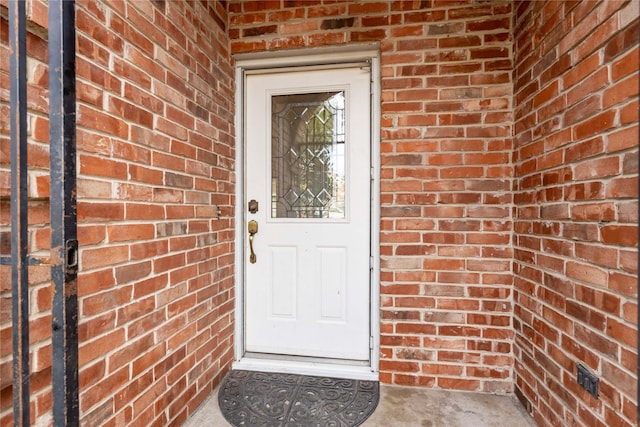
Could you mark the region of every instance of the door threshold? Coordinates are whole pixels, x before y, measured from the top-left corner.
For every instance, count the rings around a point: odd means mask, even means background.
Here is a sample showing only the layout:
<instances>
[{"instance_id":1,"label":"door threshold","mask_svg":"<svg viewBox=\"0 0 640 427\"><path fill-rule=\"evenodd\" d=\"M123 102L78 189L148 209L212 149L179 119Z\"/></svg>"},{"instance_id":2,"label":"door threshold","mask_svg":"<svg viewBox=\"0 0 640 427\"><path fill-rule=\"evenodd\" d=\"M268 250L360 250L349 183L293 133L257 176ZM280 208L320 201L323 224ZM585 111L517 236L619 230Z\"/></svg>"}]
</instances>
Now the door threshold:
<instances>
[{"instance_id":1,"label":"door threshold","mask_svg":"<svg viewBox=\"0 0 640 427\"><path fill-rule=\"evenodd\" d=\"M336 363L321 362L316 360L312 361L293 360L285 357L274 355L262 355L246 355L239 360L233 363L232 368L238 370L242 370L307 375L373 381L378 381L378 372L373 372L368 363L364 365L357 361L358 364L347 364L343 361Z\"/></svg>"}]
</instances>

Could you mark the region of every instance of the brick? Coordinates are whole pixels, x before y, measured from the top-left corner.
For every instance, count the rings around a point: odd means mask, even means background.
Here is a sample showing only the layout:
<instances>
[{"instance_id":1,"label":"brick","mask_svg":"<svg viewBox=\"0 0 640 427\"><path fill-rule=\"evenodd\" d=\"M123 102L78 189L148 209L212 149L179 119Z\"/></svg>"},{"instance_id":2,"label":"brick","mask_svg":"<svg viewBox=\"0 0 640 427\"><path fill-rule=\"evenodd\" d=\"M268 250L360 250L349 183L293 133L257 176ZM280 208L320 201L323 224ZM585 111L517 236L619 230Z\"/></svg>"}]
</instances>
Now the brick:
<instances>
[{"instance_id":1,"label":"brick","mask_svg":"<svg viewBox=\"0 0 640 427\"><path fill-rule=\"evenodd\" d=\"M470 59L481 59L504 58L508 58L510 55L510 50L506 48L498 47L484 47L486 48L470 49Z\"/></svg>"},{"instance_id":2,"label":"brick","mask_svg":"<svg viewBox=\"0 0 640 427\"><path fill-rule=\"evenodd\" d=\"M78 95L78 100L91 104L96 107L101 107L103 102L104 95L103 91L99 89L85 83L79 80L76 84L76 88Z\"/></svg>"},{"instance_id":3,"label":"brick","mask_svg":"<svg viewBox=\"0 0 640 427\"><path fill-rule=\"evenodd\" d=\"M162 113L164 106L163 102L155 94L151 94L125 81L124 90L124 96L129 100L143 108L157 114Z\"/></svg>"},{"instance_id":4,"label":"brick","mask_svg":"<svg viewBox=\"0 0 640 427\"><path fill-rule=\"evenodd\" d=\"M121 204L115 203L98 203L78 202L77 215L79 220L120 220L124 218L124 208Z\"/></svg>"},{"instance_id":5,"label":"brick","mask_svg":"<svg viewBox=\"0 0 640 427\"><path fill-rule=\"evenodd\" d=\"M119 116L147 128L153 128L153 114L126 101L110 96L108 98L108 104L107 111L114 113Z\"/></svg>"},{"instance_id":6,"label":"brick","mask_svg":"<svg viewBox=\"0 0 640 427\"><path fill-rule=\"evenodd\" d=\"M636 197L638 194L638 180L635 178L618 178L610 181L606 184L605 193L605 197L615 198Z\"/></svg>"},{"instance_id":7,"label":"brick","mask_svg":"<svg viewBox=\"0 0 640 427\"><path fill-rule=\"evenodd\" d=\"M617 208L618 218L619 222L624 223L630 222L633 223L638 216L638 205L637 201L630 201L626 202L621 202L617 204Z\"/></svg>"},{"instance_id":8,"label":"brick","mask_svg":"<svg viewBox=\"0 0 640 427\"><path fill-rule=\"evenodd\" d=\"M81 262L82 268L89 270L95 268L122 263L128 259L128 246L112 246L111 247L107 247L92 249L85 249L81 254Z\"/></svg>"},{"instance_id":9,"label":"brick","mask_svg":"<svg viewBox=\"0 0 640 427\"><path fill-rule=\"evenodd\" d=\"M627 346L633 348L637 348L638 340L637 330L633 327L618 321L612 318L607 318L607 330L610 337Z\"/></svg>"},{"instance_id":10,"label":"brick","mask_svg":"<svg viewBox=\"0 0 640 427\"><path fill-rule=\"evenodd\" d=\"M155 293L166 287L168 282L168 277L165 273L164 275L155 276L142 280L137 280L134 286L133 294L134 298L139 298L150 294ZM149 264L144 263L140 263L145 267ZM162 305L159 300L158 305ZM158 298L160 301L160 296Z\"/></svg>"},{"instance_id":11,"label":"brick","mask_svg":"<svg viewBox=\"0 0 640 427\"><path fill-rule=\"evenodd\" d=\"M93 385L86 392L87 397L83 401L81 405L82 410L87 410L94 407L99 402L104 399L105 395L114 389L117 389L126 383L129 378L128 375L128 371L125 367L110 375Z\"/></svg>"},{"instance_id":12,"label":"brick","mask_svg":"<svg viewBox=\"0 0 640 427\"><path fill-rule=\"evenodd\" d=\"M451 37L443 38L438 40L438 47L442 49L451 48L458 48L474 46L481 46L481 40L479 36L472 35L470 36L465 36Z\"/></svg>"},{"instance_id":13,"label":"brick","mask_svg":"<svg viewBox=\"0 0 640 427\"><path fill-rule=\"evenodd\" d=\"M636 44L639 34L639 26L637 20L628 26L609 41L608 42L604 50L604 59L608 61L614 58Z\"/></svg>"},{"instance_id":14,"label":"brick","mask_svg":"<svg viewBox=\"0 0 640 427\"><path fill-rule=\"evenodd\" d=\"M168 244L166 240L159 240L143 243L138 243L131 245L131 260L137 260L145 258L157 257L159 255L166 254L168 251Z\"/></svg>"},{"instance_id":15,"label":"brick","mask_svg":"<svg viewBox=\"0 0 640 427\"><path fill-rule=\"evenodd\" d=\"M110 242L116 242L134 240L141 240L153 238L155 234L155 227L151 224L139 224L135 225L112 225L107 227L107 233Z\"/></svg>"},{"instance_id":16,"label":"brick","mask_svg":"<svg viewBox=\"0 0 640 427\"><path fill-rule=\"evenodd\" d=\"M325 33L323 34L313 34L308 36L308 44L311 46L323 46L328 45L341 44L345 42L345 35L340 33L330 34L332 33Z\"/></svg>"},{"instance_id":17,"label":"brick","mask_svg":"<svg viewBox=\"0 0 640 427\"><path fill-rule=\"evenodd\" d=\"M605 177L618 175L620 171L620 159L616 157L608 157L594 160L580 164L575 167L574 177L576 180L580 180Z\"/></svg>"},{"instance_id":18,"label":"brick","mask_svg":"<svg viewBox=\"0 0 640 427\"><path fill-rule=\"evenodd\" d=\"M134 264L127 265L116 268L115 272L116 280L118 284L124 283L131 282L142 278L148 275L151 271L151 263L147 261L142 263Z\"/></svg>"},{"instance_id":19,"label":"brick","mask_svg":"<svg viewBox=\"0 0 640 427\"><path fill-rule=\"evenodd\" d=\"M124 331L121 329L116 329L108 334L96 339L91 340L87 343L80 346L78 352L79 364L80 366L85 365L90 361L112 350L125 342Z\"/></svg>"},{"instance_id":20,"label":"brick","mask_svg":"<svg viewBox=\"0 0 640 427\"><path fill-rule=\"evenodd\" d=\"M242 37L250 37L261 36L267 34L272 34L277 32L277 25L265 25L263 26L246 28L242 30Z\"/></svg>"},{"instance_id":21,"label":"brick","mask_svg":"<svg viewBox=\"0 0 640 427\"><path fill-rule=\"evenodd\" d=\"M125 206L126 213L125 215L127 220L156 220L164 218L164 210L162 206L149 203L127 203Z\"/></svg>"},{"instance_id":22,"label":"brick","mask_svg":"<svg viewBox=\"0 0 640 427\"><path fill-rule=\"evenodd\" d=\"M184 264L185 258L183 254L176 254L174 255L167 255L169 256L155 258L153 262L154 267L154 273L160 273L169 270L173 269Z\"/></svg>"},{"instance_id":23,"label":"brick","mask_svg":"<svg viewBox=\"0 0 640 427\"><path fill-rule=\"evenodd\" d=\"M381 335L380 340L381 346L388 346L415 347L419 347L420 341L419 337L409 337L391 336Z\"/></svg>"},{"instance_id":24,"label":"brick","mask_svg":"<svg viewBox=\"0 0 640 427\"><path fill-rule=\"evenodd\" d=\"M321 29L325 30L338 29L347 27L353 27L355 18L351 17L352 18L338 19L326 19L322 20L320 27Z\"/></svg>"},{"instance_id":25,"label":"brick","mask_svg":"<svg viewBox=\"0 0 640 427\"><path fill-rule=\"evenodd\" d=\"M362 15L378 13L385 13L389 11L389 2L370 2L363 4L350 4L348 8L348 13L351 15Z\"/></svg>"},{"instance_id":26,"label":"brick","mask_svg":"<svg viewBox=\"0 0 640 427\"><path fill-rule=\"evenodd\" d=\"M107 66L109 62L109 57L110 55L108 50L97 44L91 39L82 35L80 32L77 36L76 49L79 54L93 61L94 62L103 66Z\"/></svg>"},{"instance_id":27,"label":"brick","mask_svg":"<svg viewBox=\"0 0 640 427\"><path fill-rule=\"evenodd\" d=\"M617 81L622 78L632 73L637 71L637 67L635 65L639 62L638 55L638 49L633 49L630 51L621 58L615 60L611 65L613 81Z\"/></svg>"},{"instance_id":28,"label":"brick","mask_svg":"<svg viewBox=\"0 0 640 427\"><path fill-rule=\"evenodd\" d=\"M163 173L159 170L149 168L138 165L132 165L134 164L128 166L128 172L130 179L134 181L138 181L150 184L154 184L158 185L163 183Z\"/></svg>"},{"instance_id":29,"label":"brick","mask_svg":"<svg viewBox=\"0 0 640 427\"><path fill-rule=\"evenodd\" d=\"M268 44L269 49L274 49L291 48L300 47L304 46L304 40L302 36L295 36L287 38L279 38L270 40L269 45Z\"/></svg>"},{"instance_id":30,"label":"brick","mask_svg":"<svg viewBox=\"0 0 640 427\"><path fill-rule=\"evenodd\" d=\"M126 61L116 58L114 61L114 71L125 80L129 81L143 89L147 90L151 89L151 76L141 71L144 71L138 66ZM140 59L144 58L145 63L149 63L148 59L141 57ZM156 68L155 67L150 69L152 70ZM152 64L153 67L156 64Z\"/></svg>"},{"instance_id":31,"label":"brick","mask_svg":"<svg viewBox=\"0 0 640 427\"><path fill-rule=\"evenodd\" d=\"M111 134L118 137L126 137L128 134L128 125L123 121L111 116L105 114L96 110L92 110L82 104L78 106L77 121L78 125L87 127L94 130Z\"/></svg>"},{"instance_id":32,"label":"brick","mask_svg":"<svg viewBox=\"0 0 640 427\"><path fill-rule=\"evenodd\" d=\"M582 80L573 88L567 93L567 100L569 104L574 104L580 100L606 86L609 82L608 75L606 69L601 68ZM569 85L566 81L565 85Z\"/></svg>"},{"instance_id":33,"label":"brick","mask_svg":"<svg viewBox=\"0 0 640 427\"><path fill-rule=\"evenodd\" d=\"M607 361L603 360L602 369L602 373L603 377L613 384L615 384L618 389L625 393L632 395L636 392L632 389L637 385L635 379L630 375L626 373L619 368Z\"/></svg>"},{"instance_id":34,"label":"brick","mask_svg":"<svg viewBox=\"0 0 640 427\"><path fill-rule=\"evenodd\" d=\"M266 40L259 40L261 41L243 42L231 42L231 50L237 53L246 52L250 52L264 50L266 49Z\"/></svg>"},{"instance_id":35,"label":"brick","mask_svg":"<svg viewBox=\"0 0 640 427\"><path fill-rule=\"evenodd\" d=\"M573 162L591 157L600 154L604 152L604 142L601 136L597 136L597 137L581 142L573 144L566 149L565 154L566 161Z\"/></svg>"},{"instance_id":36,"label":"brick","mask_svg":"<svg viewBox=\"0 0 640 427\"><path fill-rule=\"evenodd\" d=\"M422 25L406 25L398 27L392 27L389 31L390 37L406 37L421 36L425 33Z\"/></svg>"},{"instance_id":37,"label":"brick","mask_svg":"<svg viewBox=\"0 0 640 427\"><path fill-rule=\"evenodd\" d=\"M120 366L128 366L129 364L137 355L145 353L148 349L152 347L153 341L153 334L148 334L145 336L136 340L129 340L125 346L120 348L120 349L109 356L107 360L108 365L119 369Z\"/></svg>"},{"instance_id":38,"label":"brick","mask_svg":"<svg viewBox=\"0 0 640 427\"><path fill-rule=\"evenodd\" d=\"M152 195L152 188L145 186L130 184L117 184L115 194L120 198L135 201L145 201L150 199Z\"/></svg>"},{"instance_id":39,"label":"brick","mask_svg":"<svg viewBox=\"0 0 640 427\"><path fill-rule=\"evenodd\" d=\"M437 40L432 38L422 38L418 39L399 40L397 43L397 50L401 52L404 51L424 51L422 50L437 48L438 44ZM406 33L409 30L405 30ZM408 75L407 73L402 75Z\"/></svg>"},{"instance_id":40,"label":"brick","mask_svg":"<svg viewBox=\"0 0 640 427\"><path fill-rule=\"evenodd\" d=\"M638 242L638 235L636 232L636 226L631 226L605 225L600 230L602 238L602 242L608 244L624 246L637 246Z\"/></svg>"},{"instance_id":41,"label":"brick","mask_svg":"<svg viewBox=\"0 0 640 427\"><path fill-rule=\"evenodd\" d=\"M604 187L602 183L594 182L584 183L567 186L565 189L565 196L566 200L572 201L579 200L587 200L600 199L604 192Z\"/></svg>"},{"instance_id":42,"label":"brick","mask_svg":"<svg viewBox=\"0 0 640 427\"><path fill-rule=\"evenodd\" d=\"M639 84L637 76L631 76L605 89L603 96L603 107L607 108L628 100L631 98L637 98L639 90Z\"/></svg>"}]
</instances>

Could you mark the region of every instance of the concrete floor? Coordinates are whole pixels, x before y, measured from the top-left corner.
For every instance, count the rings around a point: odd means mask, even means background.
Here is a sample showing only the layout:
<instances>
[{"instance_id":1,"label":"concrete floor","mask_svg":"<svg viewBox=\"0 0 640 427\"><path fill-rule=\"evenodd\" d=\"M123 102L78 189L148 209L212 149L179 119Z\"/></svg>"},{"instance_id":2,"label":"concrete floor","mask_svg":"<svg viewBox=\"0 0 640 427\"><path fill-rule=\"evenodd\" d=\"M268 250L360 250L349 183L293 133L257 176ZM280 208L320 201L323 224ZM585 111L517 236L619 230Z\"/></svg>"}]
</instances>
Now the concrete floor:
<instances>
[{"instance_id":1,"label":"concrete floor","mask_svg":"<svg viewBox=\"0 0 640 427\"><path fill-rule=\"evenodd\" d=\"M535 423L514 397L475 393L455 392L396 386L381 384L381 395L379 404L373 415L362 425L366 427L521 427L536 427ZM216 426L229 426L230 424L225 420L218 407L218 389L212 395L192 417L186 421L185 427Z\"/></svg>"}]
</instances>

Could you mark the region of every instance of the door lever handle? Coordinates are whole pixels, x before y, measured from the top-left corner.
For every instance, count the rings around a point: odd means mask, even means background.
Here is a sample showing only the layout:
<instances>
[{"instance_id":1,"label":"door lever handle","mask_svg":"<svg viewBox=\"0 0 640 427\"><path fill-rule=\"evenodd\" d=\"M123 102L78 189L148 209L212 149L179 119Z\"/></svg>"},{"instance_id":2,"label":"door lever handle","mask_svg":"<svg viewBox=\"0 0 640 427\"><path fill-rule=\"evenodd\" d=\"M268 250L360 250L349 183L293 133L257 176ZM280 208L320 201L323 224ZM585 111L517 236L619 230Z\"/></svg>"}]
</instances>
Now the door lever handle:
<instances>
[{"instance_id":1,"label":"door lever handle","mask_svg":"<svg viewBox=\"0 0 640 427\"><path fill-rule=\"evenodd\" d=\"M254 251L253 246L253 242L254 236L258 231L258 224L255 220L251 220L248 224L249 239L250 253L250 263L256 263L257 259L257 257Z\"/></svg>"}]
</instances>

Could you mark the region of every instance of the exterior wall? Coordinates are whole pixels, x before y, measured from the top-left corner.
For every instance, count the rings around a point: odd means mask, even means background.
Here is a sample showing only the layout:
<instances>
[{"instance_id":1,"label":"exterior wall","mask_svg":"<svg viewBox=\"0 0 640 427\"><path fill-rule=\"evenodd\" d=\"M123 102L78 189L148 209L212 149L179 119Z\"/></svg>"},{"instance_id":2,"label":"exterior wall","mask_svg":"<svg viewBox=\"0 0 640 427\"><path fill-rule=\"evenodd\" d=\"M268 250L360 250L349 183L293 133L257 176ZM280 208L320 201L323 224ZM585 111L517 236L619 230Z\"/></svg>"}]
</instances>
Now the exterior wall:
<instances>
[{"instance_id":1,"label":"exterior wall","mask_svg":"<svg viewBox=\"0 0 640 427\"><path fill-rule=\"evenodd\" d=\"M375 42L380 42L382 70L381 137L381 379L388 383L505 393L514 390L541 425L636 425L637 401L638 2L485 2L458 0L393 1L271 0L215 2L80 0L77 5L78 171L80 258L80 408L84 425L179 425L200 404L230 367L233 343L234 91L231 53ZM46 42L46 2L31 0L29 41L30 251L48 253L48 148ZM47 268L31 266L32 419L47 425L51 408L50 288ZM7 0L0 0L0 254L9 254L9 109ZM10 268L0 265L0 425L11 425ZM574 380L578 361L600 376L600 400L592 399Z\"/></svg>"},{"instance_id":2,"label":"exterior wall","mask_svg":"<svg viewBox=\"0 0 640 427\"><path fill-rule=\"evenodd\" d=\"M512 109L511 2L480 3L469 1L386 1L372 2L288 0L282 1L237 1L229 3L231 51L235 53L380 41L382 70L381 171L381 380L389 383L419 385L450 389L511 392L513 364L511 206L512 168L510 164Z\"/></svg>"},{"instance_id":3,"label":"exterior wall","mask_svg":"<svg viewBox=\"0 0 640 427\"><path fill-rule=\"evenodd\" d=\"M531 406L534 417L542 425L637 426L637 289L638 99L638 2L520 2L516 14L515 39L515 146L514 157L517 178L515 188L515 321L516 393ZM577 363L582 363L600 378L600 396L597 401L576 383Z\"/></svg>"},{"instance_id":4,"label":"exterior wall","mask_svg":"<svg viewBox=\"0 0 640 427\"><path fill-rule=\"evenodd\" d=\"M80 411L83 425L179 425L199 406L230 367L233 345L233 282L234 150L233 107L234 83L226 33L227 15L222 3L158 1L107 2L83 0L76 5L77 65L78 230L80 247L79 314ZM30 1L29 70L30 196L39 198L31 202L30 250L48 252L48 147L46 43L38 34L46 34L46 3ZM32 419L43 425L49 423L51 406L50 290L47 268L31 268ZM9 254L9 181L8 30L4 0L0 35L0 177L2 253ZM2 266L0 283L1 391L0 425L11 425L10 267Z\"/></svg>"}]
</instances>

